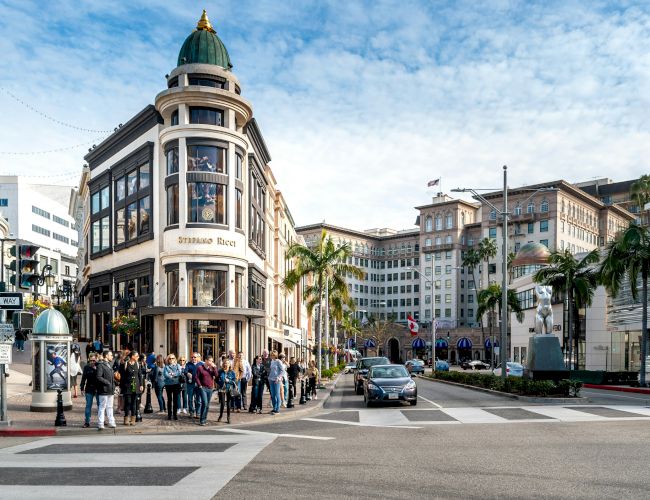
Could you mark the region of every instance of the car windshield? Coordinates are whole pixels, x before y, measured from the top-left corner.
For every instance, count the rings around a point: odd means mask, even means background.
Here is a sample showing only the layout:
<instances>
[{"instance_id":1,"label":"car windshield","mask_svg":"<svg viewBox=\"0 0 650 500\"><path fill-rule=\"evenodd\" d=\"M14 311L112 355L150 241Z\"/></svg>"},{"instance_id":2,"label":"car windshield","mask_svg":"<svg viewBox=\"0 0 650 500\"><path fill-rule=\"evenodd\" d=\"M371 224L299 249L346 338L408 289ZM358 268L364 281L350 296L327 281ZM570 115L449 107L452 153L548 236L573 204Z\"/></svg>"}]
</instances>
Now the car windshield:
<instances>
[{"instance_id":1,"label":"car windshield","mask_svg":"<svg viewBox=\"0 0 650 500\"><path fill-rule=\"evenodd\" d=\"M384 364L388 364L389 362L387 358L369 358L361 360L361 365L359 365L363 368L368 368L375 365Z\"/></svg>"},{"instance_id":2,"label":"car windshield","mask_svg":"<svg viewBox=\"0 0 650 500\"><path fill-rule=\"evenodd\" d=\"M419 360L410 360L410 363L414 365L423 365L424 363L423 361Z\"/></svg>"},{"instance_id":3,"label":"car windshield","mask_svg":"<svg viewBox=\"0 0 650 500\"><path fill-rule=\"evenodd\" d=\"M379 366L372 368L370 375L373 378L398 378L409 377L407 370L402 366Z\"/></svg>"}]
</instances>

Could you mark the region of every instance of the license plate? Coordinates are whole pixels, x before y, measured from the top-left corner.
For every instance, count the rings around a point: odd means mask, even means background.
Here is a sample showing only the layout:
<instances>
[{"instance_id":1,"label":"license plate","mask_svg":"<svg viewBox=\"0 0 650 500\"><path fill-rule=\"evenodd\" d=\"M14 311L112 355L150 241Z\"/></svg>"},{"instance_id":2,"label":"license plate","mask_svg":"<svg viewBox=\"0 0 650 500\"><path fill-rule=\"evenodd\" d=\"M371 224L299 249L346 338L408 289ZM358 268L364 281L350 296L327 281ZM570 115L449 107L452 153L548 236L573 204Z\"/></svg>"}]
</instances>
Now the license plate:
<instances>
[{"instance_id":1,"label":"license plate","mask_svg":"<svg viewBox=\"0 0 650 500\"><path fill-rule=\"evenodd\" d=\"M388 399L399 399L399 394L393 393L389 393L388 395Z\"/></svg>"}]
</instances>

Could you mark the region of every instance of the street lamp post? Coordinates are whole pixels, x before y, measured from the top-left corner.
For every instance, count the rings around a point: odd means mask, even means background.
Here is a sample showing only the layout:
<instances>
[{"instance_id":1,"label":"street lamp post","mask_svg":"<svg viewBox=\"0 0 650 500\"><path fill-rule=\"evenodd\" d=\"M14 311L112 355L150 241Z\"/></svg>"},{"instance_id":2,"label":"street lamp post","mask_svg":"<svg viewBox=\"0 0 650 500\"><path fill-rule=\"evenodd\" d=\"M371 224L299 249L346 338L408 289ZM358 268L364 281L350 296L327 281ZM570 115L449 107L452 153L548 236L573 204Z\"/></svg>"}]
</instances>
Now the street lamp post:
<instances>
[{"instance_id":1,"label":"street lamp post","mask_svg":"<svg viewBox=\"0 0 650 500\"><path fill-rule=\"evenodd\" d=\"M502 305L500 357L501 367L501 378L505 379L507 375L507 370L506 365L508 357L507 346L508 305L507 296L507 271L508 243L507 234L508 214L509 216L507 201L508 194L507 181L507 166L503 165L503 209L498 208L481 195L475 189L469 188L458 188L450 190L453 192L470 192L479 200L492 208L498 214L503 218L503 226L502 230L503 236L502 261ZM531 198L536 192L551 191L557 191L557 188L541 188L532 190Z\"/></svg>"},{"instance_id":2,"label":"street lamp post","mask_svg":"<svg viewBox=\"0 0 650 500\"><path fill-rule=\"evenodd\" d=\"M436 307L436 298L435 282L423 275L418 269L414 267L408 268L409 269L415 272L427 282L431 284L432 290L432 301L433 305L432 324L431 356L432 368L432 374L435 370L436 356L436 313L435 315Z\"/></svg>"},{"instance_id":3,"label":"street lamp post","mask_svg":"<svg viewBox=\"0 0 650 500\"><path fill-rule=\"evenodd\" d=\"M33 292L35 300L37 300L39 295L38 291L38 287L46 284L47 290L55 285L56 276L50 272L53 270L52 265L48 264L43 267L43 268L40 274L36 278L36 282L34 285L34 292Z\"/></svg>"}]
</instances>

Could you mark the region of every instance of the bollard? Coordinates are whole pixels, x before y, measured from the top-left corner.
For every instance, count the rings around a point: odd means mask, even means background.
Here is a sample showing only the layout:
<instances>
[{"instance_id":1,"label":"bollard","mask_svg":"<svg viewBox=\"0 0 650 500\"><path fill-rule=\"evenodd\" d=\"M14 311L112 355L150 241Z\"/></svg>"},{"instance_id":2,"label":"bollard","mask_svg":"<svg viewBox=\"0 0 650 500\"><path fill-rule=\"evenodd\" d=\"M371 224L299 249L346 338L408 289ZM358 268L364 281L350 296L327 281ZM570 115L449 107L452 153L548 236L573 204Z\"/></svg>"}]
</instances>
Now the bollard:
<instances>
[{"instance_id":1,"label":"bollard","mask_svg":"<svg viewBox=\"0 0 650 500\"><path fill-rule=\"evenodd\" d=\"M304 379L305 378L301 379L301 391L299 403L300 405L306 404L305 389L305 383Z\"/></svg>"},{"instance_id":2,"label":"bollard","mask_svg":"<svg viewBox=\"0 0 650 500\"><path fill-rule=\"evenodd\" d=\"M311 401L311 388L309 382L309 380L308 379L305 383L305 389L306 395L305 397L306 401Z\"/></svg>"},{"instance_id":3,"label":"bollard","mask_svg":"<svg viewBox=\"0 0 650 500\"><path fill-rule=\"evenodd\" d=\"M287 408L293 408L294 406L293 400L295 389L295 387L292 380L289 383L289 391L287 404Z\"/></svg>"},{"instance_id":4,"label":"bollard","mask_svg":"<svg viewBox=\"0 0 650 500\"><path fill-rule=\"evenodd\" d=\"M140 407L141 405L141 394L137 394L136 409L136 422L142 422L143 419Z\"/></svg>"},{"instance_id":5,"label":"bollard","mask_svg":"<svg viewBox=\"0 0 650 500\"><path fill-rule=\"evenodd\" d=\"M149 414L154 412L151 402L151 384L149 381L147 384L146 402L145 406L144 411L145 414Z\"/></svg>"},{"instance_id":6,"label":"bollard","mask_svg":"<svg viewBox=\"0 0 650 500\"><path fill-rule=\"evenodd\" d=\"M57 391L57 412L55 422L55 427L62 426L67 426L67 424L63 410L63 405L62 392L59 388Z\"/></svg>"}]
</instances>

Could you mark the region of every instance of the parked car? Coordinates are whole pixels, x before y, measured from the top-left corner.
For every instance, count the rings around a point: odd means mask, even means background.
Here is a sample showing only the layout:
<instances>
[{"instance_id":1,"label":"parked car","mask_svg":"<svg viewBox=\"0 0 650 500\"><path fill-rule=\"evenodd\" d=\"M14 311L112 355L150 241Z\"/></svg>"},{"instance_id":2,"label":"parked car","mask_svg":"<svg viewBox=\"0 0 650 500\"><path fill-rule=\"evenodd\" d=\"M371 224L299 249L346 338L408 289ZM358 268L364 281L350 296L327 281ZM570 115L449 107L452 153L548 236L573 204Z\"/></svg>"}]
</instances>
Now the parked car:
<instances>
[{"instance_id":1,"label":"parked car","mask_svg":"<svg viewBox=\"0 0 650 500\"><path fill-rule=\"evenodd\" d=\"M424 361L417 359L413 359L406 361L405 366L409 373L414 374L424 374Z\"/></svg>"},{"instance_id":2,"label":"parked car","mask_svg":"<svg viewBox=\"0 0 650 500\"><path fill-rule=\"evenodd\" d=\"M476 360L472 361L466 361L462 362L460 366L464 370L470 369L473 370L478 370L489 369L490 365L489 364L479 360Z\"/></svg>"},{"instance_id":3,"label":"parked car","mask_svg":"<svg viewBox=\"0 0 650 500\"><path fill-rule=\"evenodd\" d=\"M389 364L387 365L377 365L370 367L367 378L364 383L364 401L368 407L375 402L381 402L404 401L408 402L414 407L417 403L417 387L415 381L412 379L404 365Z\"/></svg>"},{"instance_id":4,"label":"parked car","mask_svg":"<svg viewBox=\"0 0 650 500\"><path fill-rule=\"evenodd\" d=\"M351 363L347 363L344 369L344 373L352 373L354 370L356 366L356 362L349 362Z\"/></svg>"},{"instance_id":5,"label":"parked car","mask_svg":"<svg viewBox=\"0 0 650 500\"><path fill-rule=\"evenodd\" d=\"M435 370L438 371L449 371L449 363L446 361L437 359L435 363Z\"/></svg>"},{"instance_id":6,"label":"parked car","mask_svg":"<svg viewBox=\"0 0 650 500\"><path fill-rule=\"evenodd\" d=\"M363 394L364 388L364 382L367 377L368 372L370 368L375 365L387 365L391 362L385 357L366 357L358 360L355 369L355 394Z\"/></svg>"},{"instance_id":7,"label":"parked car","mask_svg":"<svg viewBox=\"0 0 650 500\"><path fill-rule=\"evenodd\" d=\"M523 377L524 368L522 364L513 362L506 362L506 375L514 377ZM501 364L500 364L493 370L493 374L500 376L501 374Z\"/></svg>"}]
</instances>

